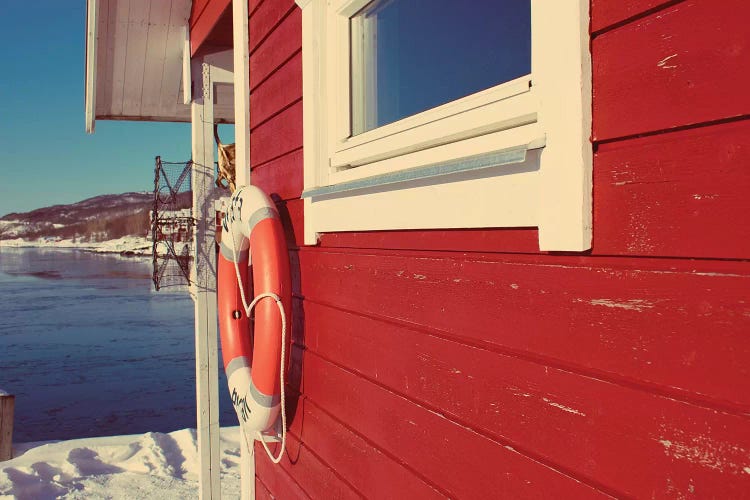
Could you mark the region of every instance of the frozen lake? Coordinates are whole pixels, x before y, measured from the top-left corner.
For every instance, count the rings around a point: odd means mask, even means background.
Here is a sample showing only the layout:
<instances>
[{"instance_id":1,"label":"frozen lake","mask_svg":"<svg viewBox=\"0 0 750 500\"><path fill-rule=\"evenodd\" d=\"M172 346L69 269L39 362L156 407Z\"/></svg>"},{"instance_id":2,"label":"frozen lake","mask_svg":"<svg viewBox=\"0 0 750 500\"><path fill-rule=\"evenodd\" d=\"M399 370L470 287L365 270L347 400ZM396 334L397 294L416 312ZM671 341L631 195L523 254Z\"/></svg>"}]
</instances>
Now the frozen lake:
<instances>
[{"instance_id":1,"label":"frozen lake","mask_svg":"<svg viewBox=\"0 0 750 500\"><path fill-rule=\"evenodd\" d=\"M95 254L72 250L0 248L0 388L16 395L15 442L140 433L151 431L166 432L196 426L193 303L185 289L153 291L150 259ZM236 425L222 370L220 383L221 425Z\"/></svg>"}]
</instances>

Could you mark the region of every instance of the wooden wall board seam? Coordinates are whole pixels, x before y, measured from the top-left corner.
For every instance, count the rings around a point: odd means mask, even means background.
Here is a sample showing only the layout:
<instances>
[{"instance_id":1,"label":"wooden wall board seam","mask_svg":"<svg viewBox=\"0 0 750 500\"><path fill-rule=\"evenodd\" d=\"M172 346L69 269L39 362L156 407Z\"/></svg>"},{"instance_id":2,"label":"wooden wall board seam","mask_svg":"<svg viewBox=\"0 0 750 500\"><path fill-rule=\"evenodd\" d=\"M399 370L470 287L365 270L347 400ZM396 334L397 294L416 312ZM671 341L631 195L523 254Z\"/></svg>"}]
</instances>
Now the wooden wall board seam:
<instances>
[{"instance_id":1,"label":"wooden wall board seam","mask_svg":"<svg viewBox=\"0 0 750 500\"><path fill-rule=\"evenodd\" d=\"M264 189L273 196L277 194L278 199L282 201L291 201L298 200L302 190L302 173L300 169L296 168L296 160L301 159L302 147L293 150L273 162L267 162L260 166L252 166L253 178L253 183ZM290 164L294 166L290 170L288 167Z\"/></svg>"},{"instance_id":2,"label":"wooden wall board seam","mask_svg":"<svg viewBox=\"0 0 750 500\"><path fill-rule=\"evenodd\" d=\"M300 47L284 59L259 81L253 83L250 90L251 96L253 92L264 83L277 72L285 65L296 56L302 52L302 48Z\"/></svg>"},{"instance_id":3,"label":"wooden wall board seam","mask_svg":"<svg viewBox=\"0 0 750 500\"><path fill-rule=\"evenodd\" d=\"M543 456L527 449L519 443L497 434L491 434L450 412L445 412L443 408L437 407L423 401L417 400L395 389L370 378L362 373L342 365L315 351L308 348L306 351L325 361L386 391L409 402L414 406L438 415L447 421L504 447L509 447L522 456L543 466L613 497L622 497L622 492L616 491L606 485L582 476L576 471L554 462ZM306 400L345 427L397 462L434 488L449 497L451 492L446 491L393 454L353 428L315 401L312 397L305 395Z\"/></svg>"},{"instance_id":4,"label":"wooden wall board seam","mask_svg":"<svg viewBox=\"0 0 750 500\"><path fill-rule=\"evenodd\" d=\"M280 66L296 53L300 51L302 46L301 35L302 16L300 9L293 9L284 19L281 23L266 39L263 44L259 45L249 58L250 62L250 88L254 89L259 82L267 79L267 74ZM255 28L251 23L250 30Z\"/></svg>"},{"instance_id":5,"label":"wooden wall board seam","mask_svg":"<svg viewBox=\"0 0 750 500\"><path fill-rule=\"evenodd\" d=\"M251 127L261 124L280 112L285 108L302 99L302 53L298 53L275 71L250 93L250 100L253 111ZM300 167L302 159L295 167Z\"/></svg>"},{"instance_id":6,"label":"wooden wall board seam","mask_svg":"<svg viewBox=\"0 0 750 500\"><path fill-rule=\"evenodd\" d=\"M294 154L302 151L302 146L300 146L287 152L275 158L277 160L286 156L290 156ZM271 160L263 162L262 164L252 165L252 171L264 168ZM299 199L299 197L291 198L292 199Z\"/></svg>"},{"instance_id":7,"label":"wooden wall board seam","mask_svg":"<svg viewBox=\"0 0 750 500\"><path fill-rule=\"evenodd\" d=\"M265 498L273 498L272 494L260 477L256 474L255 478L256 482L256 496L262 499ZM257 487L260 486L260 488Z\"/></svg>"},{"instance_id":8,"label":"wooden wall board seam","mask_svg":"<svg viewBox=\"0 0 750 500\"><path fill-rule=\"evenodd\" d=\"M627 475L616 471L623 458L603 450L608 444L639 463L633 467L634 478L640 475L635 471L651 457L663 466L669 462L661 458L663 441L673 439L656 421L672 422L675 429L698 436L725 426L733 430L716 440L730 439L725 446L743 448L750 444L748 420L685 405L668 398L662 398L590 379L509 359L498 359L473 349L459 348L438 339L420 339L407 329L379 327L372 322L359 322L351 316L327 312L321 308L307 308L314 325L310 334L311 351L338 366L354 366L363 378L383 384L426 407L438 406L457 423L471 422L469 426L525 446L523 453L532 457L543 456L549 462L566 464L569 468L627 493ZM556 429L561 435L551 443L533 429ZM735 452L733 472L740 473L747 457ZM587 464L589 459L596 459L599 466L597 474ZM705 421L700 431L685 422ZM549 407L551 401L563 404L567 411ZM674 464L676 474L692 464ZM341 332L334 336L330 330L341 324ZM621 411L626 411L633 418L620 419ZM581 445L578 453L568 448L577 443ZM724 460L732 462L728 455L715 453ZM632 439L622 437L633 433ZM403 353L388 354L397 350Z\"/></svg>"},{"instance_id":9,"label":"wooden wall board seam","mask_svg":"<svg viewBox=\"0 0 750 500\"><path fill-rule=\"evenodd\" d=\"M296 3L292 2L292 4L288 10L268 29L265 35L255 43L255 46L249 48L249 55L251 56L268 38L278 27L281 24L298 8ZM260 9L256 9L250 14L249 18L252 23L254 14Z\"/></svg>"},{"instance_id":10,"label":"wooden wall board seam","mask_svg":"<svg viewBox=\"0 0 750 500\"><path fill-rule=\"evenodd\" d=\"M321 493L314 484L307 484L304 476L312 477L326 483L328 478L333 478L344 487L340 489L351 492L353 496L362 498L364 496L332 466L317 453L309 444L305 442L295 428L299 418L304 419L304 396L291 387L288 387L287 399L299 399L296 409L303 414L298 416L289 424L290 428L287 433L287 444L284 459L277 465L272 464L261 444L256 441L255 448L256 458L262 469L272 470L278 465L289 479L310 497L321 497ZM277 455L279 444L271 445L272 452ZM309 467L309 465L316 465L325 469L323 472L320 468ZM257 475L261 477L265 474L260 469Z\"/></svg>"},{"instance_id":11,"label":"wooden wall board seam","mask_svg":"<svg viewBox=\"0 0 750 500\"><path fill-rule=\"evenodd\" d=\"M682 142L682 137L699 137L707 135L717 135L723 137L729 135L736 129L742 130L750 125L750 115L746 114L741 116L725 118L704 122L694 125L688 125L661 130L651 133L647 132L610 139L603 139L596 142L600 152L605 152L613 148L623 147L618 143L627 142L650 145L674 142Z\"/></svg>"},{"instance_id":12,"label":"wooden wall board seam","mask_svg":"<svg viewBox=\"0 0 750 500\"><path fill-rule=\"evenodd\" d=\"M683 2L687 0L665 0L663 3L615 22L597 28L591 32L591 37L592 39L600 35L644 18L670 7Z\"/></svg>"},{"instance_id":13,"label":"wooden wall board seam","mask_svg":"<svg viewBox=\"0 0 750 500\"><path fill-rule=\"evenodd\" d=\"M294 487L298 489L305 496L303 497L311 499L313 498L297 481L293 474L283 467L271 464L274 468L274 474L280 474L275 469L278 467L284 475L285 480L294 484ZM265 474L258 470L257 465L260 463L270 462L267 457L261 457L260 460L256 459L256 470L255 477L261 479ZM279 492L274 490L274 488L267 482L262 483L273 498L281 498ZM265 449L256 447L255 452L256 457L261 453L265 453Z\"/></svg>"},{"instance_id":14,"label":"wooden wall board seam","mask_svg":"<svg viewBox=\"0 0 750 500\"><path fill-rule=\"evenodd\" d=\"M263 470L267 468L272 470L276 473L276 469L280 469L286 480L290 482L304 494L307 498L311 499L313 498L302 486L296 479L294 475L286 468L277 464L272 464L263 447L258 441L253 441L256 461L256 478L262 479L264 476ZM278 493L273 491L271 485L264 481L264 485L273 496L277 497Z\"/></svg>"},{"instance_id":15,"label":"wooden wall board seam","mask_svg":"<svg viewBox=\"0 0 750 500\"><path fill-rule=\"evenodd\" d=\"M696 276L715 276L745 278L750 277L750 261L745 259L700 259L677 257L656 257L646 256L635 258L625 255L604 256L555 253L540 254L520 253L503 254L483 252L479 253L467 252L454 252L422 250L339 248L328 248L302 245L299 249L300 253L339 255L406 258L434 260L438 259L454 262L471 262L485 264L502 264L522 266L532 266L546 268L585 269L589 270L610 268L622 271L634 271L663 274L684 274Z\"/></svg>"},{"instance_id":16,"label":"wooden wall board seam","mask_svg":"<svg viewBox=\"0 0 750 500\"><path fill-rule=\"evenodd\" d=\"M287 155L291 154L299 150L302 146L298 146L291 149L287 150L277 155L256 163L255 163L253 168L262 167L272 162L280 159ZM315 247L307 246L306 248L317 248ZM299 199L298 197L294 199ZM294 200L289 200L292 201Z\"/></svg>"},{"instance_id":17,"label":"wooden wall board seam","mask_svg":"<svg viewBox=\"0 0 750 500\"><path fill-rule=\"evenodd\" d=\"M611 488L601 488L588 480L579 478L575 475L571 475L567 471L540 461L521 453L508 443L505 444L497 439L454 421L444 414L419 404L390 389L363 377L359 374L343 368L314 353L312 358L316 359L315 363L321 366L327 366L334 370L353 378L376 392L386 399L399 400L401 404L416 412L418 421L423 416L426 420L439 419L440 425L450 429L454 439L460 434L462 440L471 438L488 446L515 463L522 463L524 468L533 467L535 477L542 471L549 474L548 479L553 477L567 485L573 485L577 488L582 488L589 492L610 497L622 497L622 493L612 492ZM351 428L348 423L329 408L315 400L307 391L306 398L353 432L390 456L395 457L406 464L415 471L422 470L415 464L409 463L406 459L398 458L395 450L385 449L389 445L385 443L379 444L360 430ZM447 491L452 498L458 495L454 492L450 492L447 486L440 486L440 491ZM439 439L424 437L438 447L442 446ZM329 372L321 376L325 379L333 378ZM385 432L385 438L390 435L389 431L380 428L381 433ZM438 481L442 478L436 477L429 482ZM477 488L476 484L469 488ZM412 453L419 454L415 449ZM317 372L315 368L308 369ZM314 360L308 357L309 362ZM469 458L469 454L464 457Z\"/></svg>"},{"instance_id":18,"label":"wooden wall board seam","mask_svg":"<svg viewBox=\"0 0 750 500\"><path fill-rule=\"evenodd\" d=\"M305 400L311 405L347 430L361 439L373 448L377 449L380 453L408 471L427 485L448 498L451 497L450 493L438 485L407 463L402 460L397 456L382 447L344 421L340 419L333 413L317 402L308 395L304 395ZM331 362L323 357L316 354L320 358L328 362Z\"/></svg>"},{"instance_id":19,"label":"wooden wall board seam","mask_svg":"<svg viewBox=\"0 0 750 500\"><path fill-rule=\"evenodd\" d=\"M199 11L191 12L189 20L189 28L193 28L194 26L202 16L204 12L208 6L211 0L206 0L201 7ZM194 5L197 2L193 2Z\"/></svg>"},{"instance_id":20,"label":"wooden wall board seam","mask_svg":"<svg viewBox=\"0 0 750 500\"><path fill-rule=\"evenodd\" d=\"M628 135L619 136L610 138L600 139L593 141L595 147L621 142L640 139L655 136L659 136L691 130L744 121L750 119L750 114L741 115L687 124L668 128L645 131Z\"/></svg>"},{"instance_id":21,"label":"wooden wall board seam","mask_svg":"<svg viewBox=\"0 0 750 500\"><path fill-rule=\"evenodd\" d=\"M302 96L293 101L281 107L262 120L254 124L250 132L255 128L259 127L265 124L285 111L290 108L297 104L302 102ZM284 155L294 152L296 150L291 150ZM302 149L300 147L296 149ZM251 94L252 97L252 91Z\"/></svg>"},{"instance_id":22,"label":"wooden wall board seam","mask_svg":"<svg viewBox=\"0 0 750 500\"><path fill-rule=\"evenodd\" d=\"M598 256L613 255L669 257L731 261L747 261L750 257L750 220L734 215L747 212L750 207L746 194L750 189L750 171L745 167L750 161L750 119L728 120L696 128L686 127L681 130L601 144L596 155L594 183L594 253Z\"/></svg>"},{"instance_id":23,"label":"wooden wall board seam","mask_svg":"<svg viewBox=\"0 0 750 500\"><path fill-rule=\"evenodd\" d=\"M423 476L399 459L380 447L339 419L307 395L288 387L287 395L295 394L292 398L298 398L297 409L307 404L313 407L326 418L361 440L397 467L401 467L409 473L416 477L426 486L449 498L449 494ZM288 435L298 442L300 447L304 448L322 464L326 466L335 477L359 496L365 499L366 495L343 475L339 473L339 469L330 463L320 455L310 443L306 442L293 424L288 431ZM305 409L302 416L297 418L305 418L304 414L309 412ZM304 430L304 421L301 425Z\"/></svg>"},{"instance_id":24,"label":"wooden wall board seam","mask_svg":"<svg viewBox=\"0 0 750 500\"><path fill-rule=\"evenodd\" d=\"M261 165L274 160L302 146L302 103L298 102L270 120L262 126L254 128L251 134L250 148L251 152L251 162L255 165Z\"/></svg>"},{"instance_id":25,"label":"wooden wall board seam","mask_svg":"<svg viewBox=\"0 0 750 500\"><path fill-rule=\"evenodd\" d=\"M584 377L657 396L668 398L686 404L704 409L741 417L749 417L748 408L728 403L697 393L648 382L599 369L583 366L556 358L546 356L530 351L525 351L457 336L449 332L425 325L346 308L308 296L298 297L307 302L357 316L407 329L425 335L431 336L468 347L479 349L496 354L554 369L577 376ZM321 356L305 344L296 343L301 348Z\"/></svg>"},{"instance_id":26,"label":"wooden wall board seam","mask_svg":"<svg viewBox=\"0 0 750 500\"><path fill-rule=\"evenodd\" d=\"M502 348L495 345L488 345L462 339L424 325L416 325L395 320L341 308L334 305L306 298L306 302L363 318L392 325L409 330L415 333L434 337L463 346L482 350L498 356L506 357L552 369L574 376L582 377L630 390L634 390L658 397L662 397L705 410L743 418L750 418L747 408L728 407L719 403L713 404L709 401L688 397L694 394L688 391L679 392L670 390L661 386L645 383L635 379L617 378L606 372L600 372L570 364L551 358L540 357L531 353ZM353 367L346 367L332 360L308 345L295 342L297 348L314 354L352 373L356 373L380 386L380 381L370 379ZM408 396L401 395L407 399L412 399Z\"/></svg>"},{"instance_id":27,"label":"wooden wall board seam","mask_svg":"<svg viewBox=\"0 0 750 500\"><path fill-rule=\"evenodd\" d=\"M228 7L231 9L231 0L213 0L207 2L200 16L190 19L190 34L191 56L195 56L206 40L210 37L211 33L224 10Z\"/></svg>"},{"instance_id":28,"label":"wooden wall board seam","mask_svg":"<svg viewBox=\"0 0 750 500\"><path fill-rule=\"evenodd\" d=\"M333 475L356 494L364 498L364 495L355 487L332 466L326 461L311 447L306 444L302 436L296 432L288 428L287 434L292 436L298 443L300 449L304 449L309 453L321 464L328 468ZM294 475L288 464L290 460L283 461L279 464L276 464L294 480ZM302 399L307 399L302 393L298 393L295 397ZM310 496L309 494L299 482L295 481L298 486ZM262 453L266 452L261 447ZM295 466L293 462L291 466Z\"/></svg>"},{"instance_id":29,"label":"wooden wall board seam","mask_svg":"<svg viewBox=\"0 0 750 500\"><path fill-rule=\"evenodd\" d=\"M750 46L745 35L747 28L745 21L750 11L746 0L722 0L720 9L708 1L684 1L596 38L591 43L593 58L593 138L599 140L619 137L745 115L750 112L750 101L746 89L750 82L750 75L745 64Z\"/></svg>"},{"instance_id":30,"label":"wooden wall board seam","mask_svg":"<svg viewBox=\"0 0 750 500\"><path fill-rule=\"evenodd\" d=\"M317 248L321 250L327 250L358 251L369 252L378 251L401 252L435 252L459 254L464 256L471 255L503 255L512 256L516 255L535 256L561 255L574 256L581 256L581 254L572 253L568 254L559 252L551 253L540 251L515 251L511 249L506 249L494 251L486 250L477 251L458 248L454 250L443 249L435 250L415 247L409 248L399 248L372 246L325 245L325 235L322 236L323 243L313 247L309 245L301 245L300 248ZM583 255L591 258L614 259L657 259L667 261L679 260L693 262L721 262L742 264L750 263L750 259L744 258L702 257L687 257L667 255L663 256L655 255L640 255L609 253L591 253ZM284 201L294 199L290 198Z\"/></svg>"},{"instance_id":31,"label":"wooden wall board seam","mask_svg":"<svg viewBox=\"0 0 750 500\"><path fill-rule=\"evenodd\" d=\"M405 325L424 325L475 341L555 359L630 380L634 379L669 388L683 388L686 392L730 408L747 408L748 402L737 388L748 383L742 361L749 355L747 339L742 333L750 312L745 300L749 276L723 276L716 273L693 274L656 272L629 272L597 267L567 269L563 266L537 267L508 265L492 266L464 261L453 263L440 259L377 258L371 255L348 257L308 255L300 251L300 267L306 278L300 291L307 298L403 321ZM609 344L616 338L620 348L643 352L644 356L623 356ZM404 293L427 300L403 301ZM647 302L629 302L629 298L646 298ZM404 291L400 294L392 294L394 287ZM681 356L693 357L688 364ZM507 327L499 329L494 326L506 323Z\"/></svg>"},{"instance_id":32,"label":"wooden wall board seam","mask_svg":"<svg viewBox=\"0 0 750 500\"><path fill-rule=\"evenodd\" d=\"M255 6L250 8L248 14L249 19L265 2L265 0L258 0Z\"/></svg>"}]
</instances>

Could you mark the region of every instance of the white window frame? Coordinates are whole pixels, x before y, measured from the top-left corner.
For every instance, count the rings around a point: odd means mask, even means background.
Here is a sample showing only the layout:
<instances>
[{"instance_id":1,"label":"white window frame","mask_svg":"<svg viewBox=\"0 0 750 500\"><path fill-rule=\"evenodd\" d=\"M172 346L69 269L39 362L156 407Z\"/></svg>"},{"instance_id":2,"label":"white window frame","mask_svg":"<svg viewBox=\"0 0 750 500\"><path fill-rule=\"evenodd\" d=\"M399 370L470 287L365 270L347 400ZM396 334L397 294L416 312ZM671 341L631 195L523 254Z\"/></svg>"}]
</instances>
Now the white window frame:
<instances>
[{"instance_id":1,"label":"white window frame","mask_svg":"<svg viewBox=\"0 0 750 500\"><path fill-rule=\"evenodd\" d=\"M583 251L591 247L591 66L589 44L589 0L531 0L532 53L531 74L352 137L350 126L350 48L349 19L371 0L296 0L302 11L305 244L316 244L320 233L345 231L501 227L538 227L540 250Z\"/></svg>"}]
</instances>

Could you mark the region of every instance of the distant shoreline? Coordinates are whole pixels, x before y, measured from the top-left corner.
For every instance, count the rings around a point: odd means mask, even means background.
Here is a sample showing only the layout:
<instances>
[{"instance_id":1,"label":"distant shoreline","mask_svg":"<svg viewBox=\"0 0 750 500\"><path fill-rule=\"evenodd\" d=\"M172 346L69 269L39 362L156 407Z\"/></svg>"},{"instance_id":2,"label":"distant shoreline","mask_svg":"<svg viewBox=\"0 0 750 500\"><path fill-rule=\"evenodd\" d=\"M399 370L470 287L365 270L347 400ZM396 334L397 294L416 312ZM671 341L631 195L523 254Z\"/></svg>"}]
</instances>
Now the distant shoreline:
<instances>
[{"instance_id":1,"label":"distant shoreline","mask_svg":"<svg viewBox=\"0 0 750 500\"><path fill-rule=\"evenodd\" d=\"M57 240L49 239L27 240L22 238L18 238L5 240L0 240L0 248L41 248L67 250L78 250L92 253L107 254L116 254L127 257L151 257L152 253L152 242L148 239L144 237L132 236L127 236L118 239L99 242L78 242L71 240Z\"/></svg>"}]
</instances>

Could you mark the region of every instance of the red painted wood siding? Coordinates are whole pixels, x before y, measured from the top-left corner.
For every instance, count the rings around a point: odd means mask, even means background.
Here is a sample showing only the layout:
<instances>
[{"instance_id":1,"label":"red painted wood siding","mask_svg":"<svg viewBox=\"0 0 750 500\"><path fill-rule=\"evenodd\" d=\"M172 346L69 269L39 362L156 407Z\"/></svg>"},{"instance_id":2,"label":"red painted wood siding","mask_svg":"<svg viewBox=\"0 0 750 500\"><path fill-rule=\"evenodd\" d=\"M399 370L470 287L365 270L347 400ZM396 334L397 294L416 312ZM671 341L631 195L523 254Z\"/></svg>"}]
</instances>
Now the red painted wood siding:
<instances>
[{"instance_id":1,"label":"red painted wood siding","mask_svg":"<svg viewBox=\"0 0 750 500\"><path fill-rule=\"evenodd\" d=\"M196 55L201 47L210 37L215 36L224 44L228 43L231 48L231 36L227 37L227 33L211 33L224 13L229 9L229 20L231 20L231 0L195 0L192 4L189 22L190 32L191 56ZM229 22L229 32L231 35L231 22ZM226 19L223 24L227 24Z\"/></svg>"},{"instance_id":2,"label":"red painted wood siding","mask_svg":"<svg viewBox=\"0 0 750 500\"><path fill-rule=\"evenodd\" d=\"M594 38L592 48L594 54L600 54L594 60L594 138L599 141L743 116L750 114L750 72L748 68L748 2L744 0L724 0L717 2L702 0L686 0Z\"/></svg>"},{"instance_id":3,"label":"red painted wood siding","mask_svg":"<svg viewBox=\"0 0 750 500\"><path fill-rule=\"evenodd\" d=\"M592 40L594 83L594 245L585 255L541 253L535 228L326 234L317 247L303 247L302 159L301 16L292 0L254 0L250 1L251 96L253 181L275 196L287 231L294 280L293 366L289 384L291 424L287 457L275 467L256 446L258 495L264 498L527 498L643 497L648 498L743 498L750 489L750 227L745 214L750 210L750 146L748 40L745 20L750 18L750 5L743 1L592 0Z\"/></svg>"}]
</instances>

